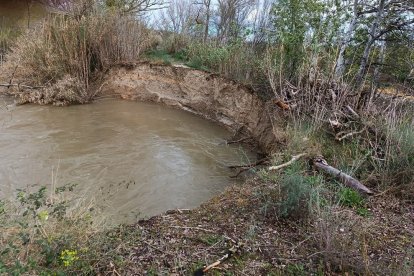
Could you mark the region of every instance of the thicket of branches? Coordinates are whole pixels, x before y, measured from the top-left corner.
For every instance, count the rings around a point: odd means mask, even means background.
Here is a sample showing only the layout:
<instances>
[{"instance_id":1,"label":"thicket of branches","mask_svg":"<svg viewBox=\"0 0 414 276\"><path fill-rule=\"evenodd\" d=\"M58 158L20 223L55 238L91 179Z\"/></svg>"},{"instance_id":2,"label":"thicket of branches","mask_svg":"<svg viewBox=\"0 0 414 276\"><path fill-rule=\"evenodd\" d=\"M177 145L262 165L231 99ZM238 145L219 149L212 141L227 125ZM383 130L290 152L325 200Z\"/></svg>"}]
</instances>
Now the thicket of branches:
<instances>
[{"instance_id":1,"label":"thicket of branches","mask_svg":"<svg viewBox=\"0 0 414 276\"><path fill-rule=\"evenodd\" d=\"M161 49L186 61L188 65L220 73L249 85L266 98L273 98L274 102L287 113L293 121L310 121L314 129L327 129L333 133L337 141L353 140L359 142L364 150L369 150L370 166L365 169L372 171L378 183L401 185L414 192L411 187L414 173L414 145L411 141L414 134L414 126L412 104L406 104L409 98L396 95L414 95L414 2L407 0L358 0L340 1L318 0L252 0L182 1L174 0L156 16L156 25L163 35ZM395 96L387 97L391 93Z\"/></svg>"},{"instance_id":2,"label":"thicket of branches","mask_svg":"<svg viewBox=\"0 0 414 276\"><path fill-rule=\"evenodd\" d=\"M215 49L204 59L208 66L215 65L215 69L223 70L219 63L224 61L222 56L227 47L239 44L247 51L252 51L262 59L267 49L272 52L276 49L284 52L273 55L272 61L283 67L284 77L294 84L298 82L304 68L307 64L322 70L329 74L336 80L340 79L353 84L358 88L364 85L377 86L381 83L398 82L408 88L412 88L414 68L413 48L414 4L410 0L358 0L342 1L308 0L303 1L293 0L220 0L213 2L209 0L197 1L186 0L182 1L173 0L168 7L159 13L156 26L164 32L173 34L169 41L175 45L167 49L172 52L185 49L189 39L194 43L201 43ZM248 72L238 78L250 81ZM376 95L361 95L369 99ZM399 55L394 55L398 51Z\"/></svg>"}]
</instances>

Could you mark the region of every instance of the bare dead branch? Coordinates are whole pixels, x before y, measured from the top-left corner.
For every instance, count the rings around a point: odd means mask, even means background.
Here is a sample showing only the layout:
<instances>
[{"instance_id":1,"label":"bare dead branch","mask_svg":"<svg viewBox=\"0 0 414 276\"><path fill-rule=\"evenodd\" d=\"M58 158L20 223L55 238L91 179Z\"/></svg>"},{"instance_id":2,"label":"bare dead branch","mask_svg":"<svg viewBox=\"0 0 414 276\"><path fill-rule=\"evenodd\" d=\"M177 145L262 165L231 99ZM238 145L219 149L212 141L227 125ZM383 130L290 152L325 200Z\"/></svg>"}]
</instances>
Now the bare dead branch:
<instances>
[{"instance_id":1,"label":"bare dead branch","mask_svg":"<svg viewBox=\"0 0 414 276\"><path fill-rule=\"evenodd\" d=\"M226 142L227 145L241 143L247 141L245 140L253 139L250 137L245 137L237 140L233 140L227 141Z\"/></svg>"},{"instance_id":2,"label":"bare dead branch","mask_svg":"<svg viewBox=\"0 0 414 276\"><path fill-rule=\"evenodd\" d=\"M289 166L302 157L307 155L307 153L303 153L296 155L292 156L292 159L289 161L280 165L274 166L269 167L268 170L271 171L278 170L286 167Z\"/></svg>"},{"instance_id":3,"label":"bare dead branch","mask_svg":"<svg viewBox=\"0 0 414 276\"><path fill-rule=\"evenodd\" d=\"M203 268L201 268L195 271L194 274L195 276L204 275L210 270L215 267L216 267L222 263L227 260L232 256L239 251L243 244L239 243L230 248L226 253L226 254L221 257L220 259L213 263Z\"/></svg>"},{"instance_id":4,"label":"bare dead branch","mask_svg":"<svg viewBox=\"0 0 414 276\"><path fill-rule=\"evenodd\" d=\"M340 132L335 135L335 139L338 141L341 141L347 138L355 135L360 134L365 131L365 128L359 131L351 132L348 133Z\"/></svg>"},{"instance_id":5,"label":"bare dead branch","mask_svg":"<svg viewBox=\"0 0 414 276\"><path fill-rule=\"evenodd\" d=\"M229 166L227 167L231 169L240 168L251 168L256 166L261 165L268 161L270 159L266 157L266 158L261 159L253 163L241 165L235 165Z\"/></svg>"}]
</instances>

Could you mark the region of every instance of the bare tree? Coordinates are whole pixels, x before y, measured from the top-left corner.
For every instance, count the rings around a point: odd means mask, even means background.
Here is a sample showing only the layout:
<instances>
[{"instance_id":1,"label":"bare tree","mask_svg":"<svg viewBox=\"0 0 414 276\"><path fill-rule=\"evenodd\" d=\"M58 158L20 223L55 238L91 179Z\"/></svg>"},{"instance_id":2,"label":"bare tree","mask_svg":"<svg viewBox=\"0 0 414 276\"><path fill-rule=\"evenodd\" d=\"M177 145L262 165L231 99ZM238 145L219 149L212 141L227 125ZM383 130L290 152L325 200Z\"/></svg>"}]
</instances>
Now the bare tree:
<instances>
[{"instance_id":1,"label":"bare tree","mask_svg":"<svg viewBox=\"0 0 414 276\"><path fill-rule=\"evenodd\" d=\"M346 50L352 42L355 34L357 30L366 30L368 34L364 47L363 53L360 60L358 72L356 76L356 81L357 85L361 84L366 72L370 54L373 47L389 33L402 30L408 26L414 23L414 2L407 0L353 0L351 19L348 23L347 29L340 40L339 51L336 63L335 76L338 78L342 76L345 70L346 62L344 55Z\"/></svg>"},{"instance_id":2,"label":"bare tree","mask_svg":"<svg viewBox=\"0 0 414 276\"><path fill-rule=\"evenodd\" d=\"M204 23L205 24L204 33L203 41L206 42L208 37L209 29L211 11L210 8L211 4L211 0L203 0L203 4L205 8L206 12L205 11L206 17L206 19Z\"/></svg>"},{"instance_id":3,"label":"bare tree","mask_svg":"<svg viewBox=\"0 0 414 276\"><path fill-rule=\"evenodd\" d=\"M378 0L378 5L368 9L367 13L372 12L374 13L371 25L369 29L368 36L360 62L359 69L356 78L356 84L361 85L366 73L370 53L374 44L388 34L398 31L403 31L408 26L414 24L414 3L409 0Z\"/></svg>"},{"instance_id":4,"label":"bare tree","mask_svg":"<svg viewBox=\"0 0 414 276\"><path fill-rule=\"evenodd\" d=\"M256 0L218 0L217 15L217 21L216 21L218 37L220 41L224 41L232 37L238 37L242 28L248 20L248 16L252 11L253 7L255 6Z\"/></svg>"},{"instance_id":5,"label":"bare tree","mask_svg":"<svg viewBox=\"0 0 414 276\"><path fill-rule=\"evenodd\" d=\"M139 14L147 11L164 8L164 1L162 0L105 0L105 5L115 7L125 13L130 13Z\"/></svg>"},{"instance_id":6,"label":"bare tree","mask_svg":"<svg viewBox=\"0 0 414 276\"><path fill-rule=\"evenodd\" d=\"M346 63L344 55L345 55L345 51L351 42L357 26L357 22L359 17L358 11L359 5L360 5L359 0L354 0L353 6L352 11L353 9L352 18L347 29L340 42L339 51L336 63L335 71L335 75L337 78L342 77L343 74L345 70Z\"/></svg>"},{"instance_id":7,"label":"bare tree","mask_svg":"<svg viewBox=\"0 0 414 276\"><path fill-rule=\"evenodd\" d=\"M196 23L194 22L198 19L195 17L196 9L191 0L172 0L167 8L161 11L159 16L162 29L176 33L181 34L189 34L191 27Z\"/></svg>"},{"instance_id":8,"label":"bare tree","mask_svg":"<svg viewBox=\"0 0 414 276\"><path fill-rule=\"evenodd\" d=\"M256 1L256 5L252 11L253 15L252 18L251 27L253 35L253 45L259 45L264 43L269 31L271 24L270 18L270 13L272 5L273 0L260 0Z\"/></svg>"}]
</instances>

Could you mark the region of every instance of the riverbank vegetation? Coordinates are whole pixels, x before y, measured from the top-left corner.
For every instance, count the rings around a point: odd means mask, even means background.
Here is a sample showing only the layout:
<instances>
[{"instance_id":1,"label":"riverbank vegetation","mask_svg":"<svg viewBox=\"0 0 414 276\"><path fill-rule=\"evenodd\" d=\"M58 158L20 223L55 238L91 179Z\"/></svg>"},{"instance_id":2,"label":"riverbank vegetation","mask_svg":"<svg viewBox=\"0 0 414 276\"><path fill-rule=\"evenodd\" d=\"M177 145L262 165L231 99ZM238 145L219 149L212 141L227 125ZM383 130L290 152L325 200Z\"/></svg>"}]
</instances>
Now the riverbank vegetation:
<instances>
[{"instance_id":1,"label":"riverbank vegetation","mask_svg":"<svg viewBox=\"0 0 414 276\"><path fill-rule=\"evenodd\" d=\"M102 76L113 66L133 67L135 62L145 59L157 64L186 66L223 75L249 87L268 103L268 113L283 132L279 133L280 151L270 153L264 166L247 165L243 168L255 174L243 184L232 188L193 211L174 211L131 225L98 232L83 227L84 219L63 216L63 222L81 227L53 230L57 237L51 237L42 225L42 214L52 217L55 212L39 207L48 202L31 195L20 197L22 205L32 204L28 213L35 221L23 223L31 233L10 226L1 237L1 245L8 244L0 263L0 272L33 271L39 275L43 272L124 274L129 273L154 275L167 273L188 274L215 261L237 244L237 252L228 260L213 270L212 274L261 275L351 274L410 275L414 266L414 75L414 7L411 1L399 0L345 1L297 0L263 0L173 1L166 5L153 1L132 1L53 1L48 3L61 12L49 17L36 28L26 32L10 43L0 79L7 93L14 95L22 102L63 105L90 102L99 94ZM374 192L373 196L362 195L335 178L317 170L309 161L321 156L330 164L357 179ZM269 171L268 165L280 165L303 153L303 157L281 170ZM2 219L9 221L12 210L3 211Z\"/></svg>"}]
</instances>

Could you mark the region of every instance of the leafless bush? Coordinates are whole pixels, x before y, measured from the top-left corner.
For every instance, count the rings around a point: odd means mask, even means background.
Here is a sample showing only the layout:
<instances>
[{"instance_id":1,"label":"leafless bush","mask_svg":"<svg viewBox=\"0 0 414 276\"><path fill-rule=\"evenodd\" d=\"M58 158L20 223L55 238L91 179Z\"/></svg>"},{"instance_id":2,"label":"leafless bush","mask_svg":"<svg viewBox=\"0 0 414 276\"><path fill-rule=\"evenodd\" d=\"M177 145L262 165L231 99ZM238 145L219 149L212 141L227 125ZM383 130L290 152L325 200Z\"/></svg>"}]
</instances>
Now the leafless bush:
<instances>
[{"instance_id":1,"label":"leafless bush","mask_svg":"<svg viewBox=\"0 0 414 276\"><path fill-rule=\"evenodd\" d=\"M307 121L311 123L313 131L323 129L333 135L333 139L340 143L358 142L361 151L370 163L366 169L370 169L369 183L380 190L392 189L405 198L414 198L414 192L412 185L414 178L414 132L412 103L406 103L404 99L388 98L380 94L368 101L361 100L361 90L342 80L334 77L332 58L327 54L309 52L298 68L298 72L294 78L287 76L284 63L286 59L283 47L273 47L268 49L265 56L264 67L275 98L275 103L286 112L293 122Z\"/></svg>"},{"instance_id":2,"label":"leafless bush","mask_svg":"<svg viewBox=\"0 0 414 276\"><path fill-rule=\"evenodd\" d=\"M239 41L226 45L219 46L215 41L204 43L193 41L189 46L187 50L187 54L190 61L190 65L197 68L201 68L206 67L215 72L222 74L227 77L234 79L248 85L254 85L263 81L263 76L261 66L261 61L257 52L245 42Z\"/></svg>"},{"instance_id":3,"label":"leafless bush","mask_svg":"<svg viewBox=\"0 0 414 276\"><path fill-rule=\"evenodd\" d=\"M23 83L27 82L48 87L38 96L32 94L40 92L15 91L16 95L20 96L23 101L47 103L53 103L55 98L58 104L72 102L81 103L88 102L96 92L90 90L91 81L99 78L99 74L115 64L136 60L152 43L153 37L143 24L131 17L121 15L115 12L102 12L97 10L85 16L77 17L59 15L50 17L38 28L19 37L12 48L7 60L2 69L6 80L12 76L16 82ZM67 82L63 79L69 79L74 81L65 98L65 92L61 88ZM56 88L56 93L50 91Z\"/></svg>"},{"instance_id":4,"label":"leafless bush","mask_svg":"<svg viewBox=\"0 0 414 276\"><path fill-rule=\"evenodd\" d=\"M277 46L268 48L264 58L264 69L277 102L283 108L289 110L293 119L304 118L311 118L316 129L330 119L335 120L340 114L343 107L347 105L354 106L356 101L351 92L351 87L344 82L333 78L333 72L326 72L320 64L323 59L330 58L321 53L309 53L309 58L303 60L301 65L298 70L297 76L293 79L287 75L284 61L286 58L283 46Z\"/></svg>"}]
</instances>

